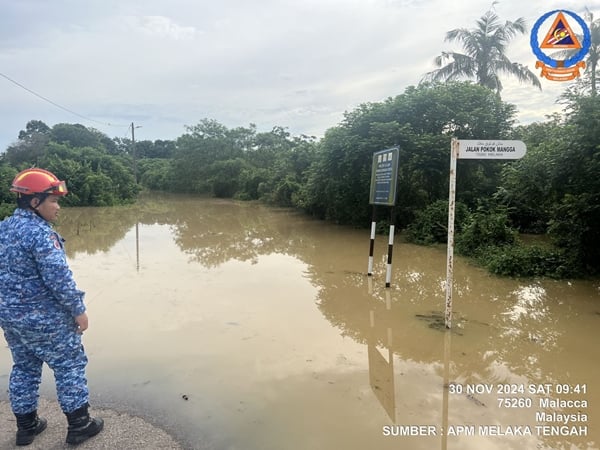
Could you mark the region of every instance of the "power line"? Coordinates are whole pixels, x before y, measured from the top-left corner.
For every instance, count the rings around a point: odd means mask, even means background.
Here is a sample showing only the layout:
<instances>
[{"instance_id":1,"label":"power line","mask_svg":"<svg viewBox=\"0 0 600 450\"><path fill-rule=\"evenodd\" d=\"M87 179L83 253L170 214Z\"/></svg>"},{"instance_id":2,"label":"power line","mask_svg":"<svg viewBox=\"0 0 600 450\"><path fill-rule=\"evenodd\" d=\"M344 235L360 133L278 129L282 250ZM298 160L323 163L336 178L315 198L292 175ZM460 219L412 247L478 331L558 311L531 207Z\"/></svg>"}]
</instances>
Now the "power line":
<instances>
[{"instance_id":1,"label":"power line","mask_svg":"<svg viewBox=\"0 0 600 450\"><path fill-rule=\"evenodd\" d=\"M39 98L53 105L58 108L88 121L94 122L103 125L107 126L124 127L128 127L131 125L117 125L105 122L102 122L83 115L78 113L59 104L45 97L30 89L16 81L4 74L0 72L0 76L6 79L12 83L23 89Z\"/></svg>"}]
</instances>

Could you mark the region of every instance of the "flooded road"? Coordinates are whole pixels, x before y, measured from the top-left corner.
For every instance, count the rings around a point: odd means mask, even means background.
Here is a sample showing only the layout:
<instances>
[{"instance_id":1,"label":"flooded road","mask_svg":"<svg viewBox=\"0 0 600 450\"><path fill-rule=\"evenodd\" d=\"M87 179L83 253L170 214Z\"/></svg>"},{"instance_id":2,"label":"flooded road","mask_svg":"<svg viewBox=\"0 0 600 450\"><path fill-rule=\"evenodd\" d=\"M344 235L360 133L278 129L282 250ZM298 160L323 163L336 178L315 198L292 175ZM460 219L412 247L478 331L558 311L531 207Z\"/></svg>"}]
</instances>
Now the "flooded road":
<instances>
[{"instance_id":1,"label":"flooded road","mask_svg":"<svg viewBox=\"0 0 600 450\"><path fill-rule=\"evenodd\" d=\"M384 288L387 236L376 239L374 277L366 277L370 233L315 221L291 210L272 209L256 204L182 197L144 198L129 208L62 208L58 231L65 237L70 263L80 288L85 290L91 326L84 339L90 359L88 375L95 402L152 415L189 448L231 450L488 449L600 449L600 348L597 344L600 327L600 281L514 280L494 277L459 258L455 259L453 332L443 331L446 250L396 243L391 288ZM11 360L7 348L0 348L0 381L6 385ZM53 396L51 373L45 368L44 391Z\"/></svg>"}]
</instances>

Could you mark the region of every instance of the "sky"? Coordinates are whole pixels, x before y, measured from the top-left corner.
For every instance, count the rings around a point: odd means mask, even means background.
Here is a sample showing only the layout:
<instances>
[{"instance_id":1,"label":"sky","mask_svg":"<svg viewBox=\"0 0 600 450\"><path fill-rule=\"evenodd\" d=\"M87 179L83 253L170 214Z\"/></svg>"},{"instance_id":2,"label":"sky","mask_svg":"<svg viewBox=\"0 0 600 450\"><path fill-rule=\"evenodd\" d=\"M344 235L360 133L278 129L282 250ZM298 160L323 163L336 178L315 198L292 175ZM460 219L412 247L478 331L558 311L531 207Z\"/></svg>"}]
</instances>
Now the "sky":
<instances>
[{"instance_id":1,"label":"sky","mask_svg":"<svg viewBox=\"0 0 600 450\"><path fill-rule=\"evenodd\" d=\"M541 1L501 0L497 2L473 0L139 0L0 0L0 152L15 141L29 120L40 120L51 126L60 123L77 123L99 130L110 137L131 138L131 123L135 124L135 140L176 139L203 119L213 119L229 128L257 126L258 131L269 131L277 126L286 128L293 135L323 136L327 129L341 124L345 113L364 103L377 102L402 94L407 87L418 85L425 73L435 69L433 59L443 51L463 51L459 44L444 42L446 32L456 28L474 28L477 19L492 7L502 21L524 18L529 31L544 13L561 8L583 16L586 8L600 18L600 0L547 0ZM502 99L517 106L518 124L544 120L548 114L562 111L556 100L570 83L541 79L542 91L504 76ZM528 32L513 39L507 51L508 57L538 74Z\"/></svg>"}]
</instances>

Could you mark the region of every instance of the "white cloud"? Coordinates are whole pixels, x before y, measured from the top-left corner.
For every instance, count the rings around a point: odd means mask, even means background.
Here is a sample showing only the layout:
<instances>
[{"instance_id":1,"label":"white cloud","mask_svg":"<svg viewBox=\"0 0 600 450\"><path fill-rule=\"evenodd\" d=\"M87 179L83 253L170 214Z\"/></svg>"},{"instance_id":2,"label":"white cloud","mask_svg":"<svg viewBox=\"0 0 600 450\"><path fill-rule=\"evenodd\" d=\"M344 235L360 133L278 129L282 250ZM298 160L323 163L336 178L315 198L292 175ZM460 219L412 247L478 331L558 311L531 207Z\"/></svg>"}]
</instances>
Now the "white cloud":
<instances>
[{"instance_id":1,"label":"white cloud","mask_svg":"<svg viewBox=\"0 0 600 450\"><path fill-rule=\"evenodd\" d=\"M144 16L133 19L138 29L144 33L153 37L165 38L177 40L186 40L193 39L195 36L197 31L194 27L188 26L183 26L176 23L170 18L162 16Z\"/></svg>"}]
</instances>

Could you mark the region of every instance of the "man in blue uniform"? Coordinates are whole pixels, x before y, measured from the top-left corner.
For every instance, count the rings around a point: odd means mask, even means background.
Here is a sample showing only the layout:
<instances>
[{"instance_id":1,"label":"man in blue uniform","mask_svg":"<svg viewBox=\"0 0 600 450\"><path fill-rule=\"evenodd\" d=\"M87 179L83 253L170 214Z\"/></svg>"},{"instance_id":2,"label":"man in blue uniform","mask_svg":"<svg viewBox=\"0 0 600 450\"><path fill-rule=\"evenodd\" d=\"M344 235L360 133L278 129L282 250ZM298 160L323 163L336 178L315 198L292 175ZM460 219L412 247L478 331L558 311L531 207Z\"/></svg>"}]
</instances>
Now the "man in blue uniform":
<instances>
[{"instance_id":1,"label":"man in blue uniform","mask_svg":"<svg viewBox=\"0 0 600 450\"><path fill-rule=\"evenodd\" d=\"M0 223L0 324L12 355L13 365L9 382L9 395L12 409L17 421L16 445L29 445L46 427L47 421L37 416L38 394L44 362L53 370L59 403L68 420L67 444L78 444L99 433L103 427L102 419L91 418L88 413L88 390L85 370L87 359L81 340L82 334L88 327L88 318L83 300L84 292L78 290L66 260L62 239L53 229L51 223L56 220L60 207L57 201L67 193L66 184L50 172L35 167L23 171L16 176L10 190L18 195L15 213Z\"/></svg>"}]
</instances>

